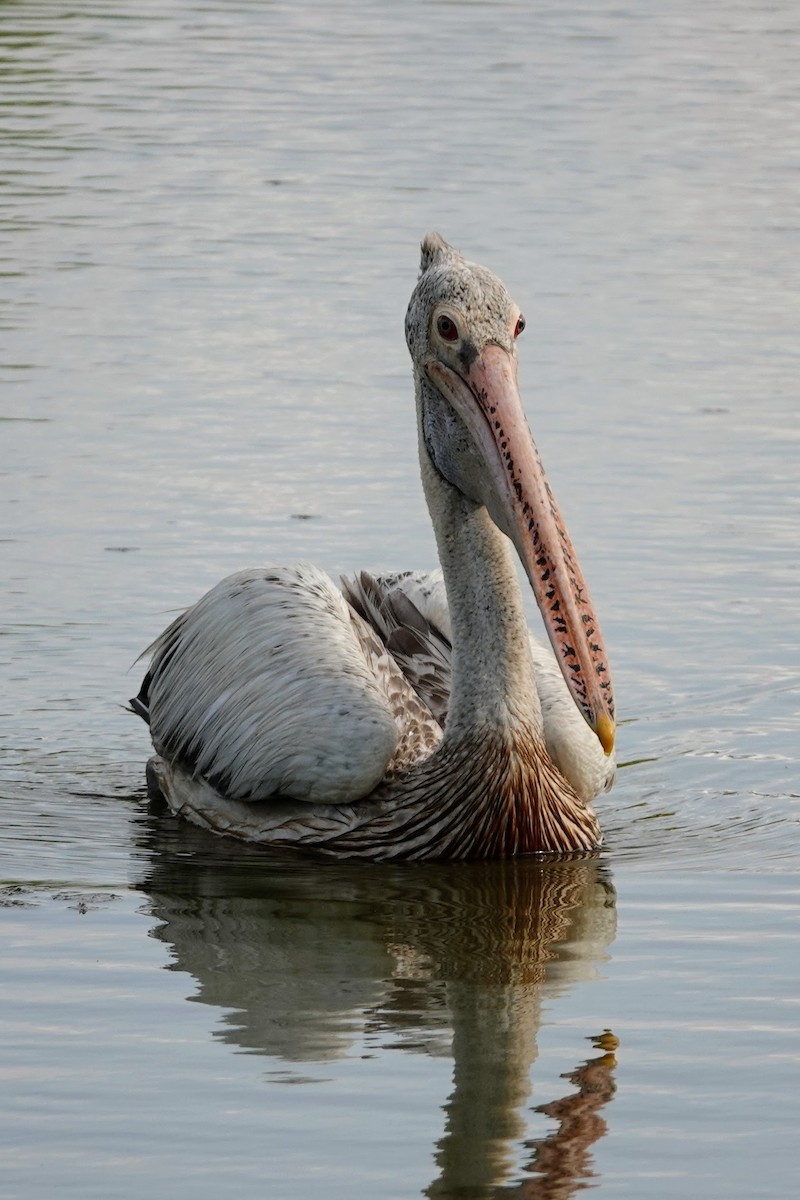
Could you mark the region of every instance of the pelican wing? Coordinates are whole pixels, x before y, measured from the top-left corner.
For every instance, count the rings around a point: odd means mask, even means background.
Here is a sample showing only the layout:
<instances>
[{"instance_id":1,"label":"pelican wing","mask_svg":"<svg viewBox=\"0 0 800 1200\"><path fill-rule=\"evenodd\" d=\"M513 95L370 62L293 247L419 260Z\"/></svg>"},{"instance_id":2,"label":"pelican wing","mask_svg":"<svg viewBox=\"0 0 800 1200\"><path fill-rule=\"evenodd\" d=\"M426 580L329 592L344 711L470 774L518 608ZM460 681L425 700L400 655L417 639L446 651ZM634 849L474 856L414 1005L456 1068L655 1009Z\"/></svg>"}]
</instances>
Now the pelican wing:
<instances>
[{"instance_id":1,"label":"pelican wing","mask_svg":"<svg viewBox=\"0 0 800 1200\"><path fill-rule=\"evenodd\" d=\"M374 628L349 601L347 596L353 630L371 670L390 707L398 733L398 741L386 773L388 778L405 771L434 752L442 738L442 722L432 713L422 694L414 688L393 645L387 645Z\"/></svg>"},{"instance_id":2,"label":"pelican wing","mask_svg":"<svg viewBox=\"0 0 800 1200\"><path fill-rule=\"evenodd\" d=\"M202 777L231 799L261 800L280 795L314 803L345 803L364 797L392 770L431 752L440 736L431 732L432 721L377 638L354 614L328 576L307 563L292 567L242 571L226 578L169 626L151 647L152 659L143 687L132 706L149 721L157 753Z\"/></svg>"},{"instance_id":3,"label":"pelican wing","mask_svg":"<svg viewBox=\"0 0 800 1200\"><path fill-rule=\"evenodd\" d=\"M442 632L442 623L449 625L445 588L440 573L411 572L375 577L363 571L352 579L342 578L342 587L348 603L376 633L425 707L443 729L450 695L452 646L449 637Z\"/></svg>"}]
</instances>

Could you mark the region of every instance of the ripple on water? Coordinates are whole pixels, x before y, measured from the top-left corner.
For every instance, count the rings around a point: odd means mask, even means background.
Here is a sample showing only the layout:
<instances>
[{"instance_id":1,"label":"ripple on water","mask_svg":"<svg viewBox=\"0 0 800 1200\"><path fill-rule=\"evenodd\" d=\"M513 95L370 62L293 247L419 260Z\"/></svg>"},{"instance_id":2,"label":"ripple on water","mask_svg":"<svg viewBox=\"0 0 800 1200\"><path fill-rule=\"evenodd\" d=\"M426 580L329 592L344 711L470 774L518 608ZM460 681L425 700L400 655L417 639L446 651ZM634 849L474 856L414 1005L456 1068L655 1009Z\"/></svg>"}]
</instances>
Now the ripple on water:
<instances>
[{"instance_id":1,"label":"ripple on water","mask_svg":"<svg viewBox=\"0 0 800 1200\"><path fill-rule=\"evenodd\" d=\"M674 865L684 861L742 869L786 869L800 864L800 798L797 737L800 691L795 680L778 680L771 684L753 683L676 699L672 709L661 709L622 727L619 735L623 747L633 749L633 763L620 769L616 789L598 802L609 855L647 864Z\"/></svg>"}]
</instances>

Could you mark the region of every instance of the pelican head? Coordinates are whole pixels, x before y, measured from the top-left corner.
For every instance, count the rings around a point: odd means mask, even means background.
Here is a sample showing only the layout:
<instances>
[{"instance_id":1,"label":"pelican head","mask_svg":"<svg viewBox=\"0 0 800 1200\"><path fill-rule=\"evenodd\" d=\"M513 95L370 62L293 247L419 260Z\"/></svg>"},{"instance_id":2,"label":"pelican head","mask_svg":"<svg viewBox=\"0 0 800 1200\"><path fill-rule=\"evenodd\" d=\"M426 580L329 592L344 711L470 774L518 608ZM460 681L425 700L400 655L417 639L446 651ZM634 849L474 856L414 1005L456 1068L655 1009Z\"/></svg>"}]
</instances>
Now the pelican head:
<instances>
[{"instance_id":1,"label":"pelican head","mask_svg":"<svg viewBox=\"0 0 800 1200\"><path fill-rule=\"evenodd\" d=\"M512 540L525 570L570 694L607 754L613 750L615 731L613 689L604 642L578 559L544 470L526 419L518 387L516 342L525 327L524 317L500 280L485 268L467 261L435 232L422 242L421 271L406 315L406 336L415 371L421 450L440 479L475 505L484 505L495 525Z\"/></svg>"}]
</instances>

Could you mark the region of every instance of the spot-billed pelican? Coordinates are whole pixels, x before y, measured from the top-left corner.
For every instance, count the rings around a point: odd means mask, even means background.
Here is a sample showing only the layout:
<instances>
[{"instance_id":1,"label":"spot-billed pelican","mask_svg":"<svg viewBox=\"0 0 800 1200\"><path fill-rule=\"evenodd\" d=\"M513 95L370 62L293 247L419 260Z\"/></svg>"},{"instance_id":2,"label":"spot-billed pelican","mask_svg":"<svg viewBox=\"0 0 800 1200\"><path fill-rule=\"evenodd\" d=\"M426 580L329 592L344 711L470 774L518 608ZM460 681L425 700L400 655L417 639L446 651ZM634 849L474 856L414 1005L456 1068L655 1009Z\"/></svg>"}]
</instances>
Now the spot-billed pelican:
<instances>
[{"instance_id":1,"label":"spot-billed pelican","mask_svg":"<svg viewBox=\"0 0 800 1200\"><path fill-rule=\"evenodd\" d=\"M255 842L298 847L346 859L460 859L593 850L601 838L591 799L614 780L614 701L606 652L585 580L528 427L518 389L516 340L526 322L502 283L488 270L463 258L436 233L423 240L420 275L406 314L406 337L413 364L422 480L437 543L442 572L374 577L363 573L340 588L311 564L242 571L225 579L170 625L151 647L150 669L132 707L149 722L156 755L147 766L149 783L175 811L210 829ZM554 652L536 643L527 628L511 547L517 551L539 607Z\"/></svg>"}]
</instances>

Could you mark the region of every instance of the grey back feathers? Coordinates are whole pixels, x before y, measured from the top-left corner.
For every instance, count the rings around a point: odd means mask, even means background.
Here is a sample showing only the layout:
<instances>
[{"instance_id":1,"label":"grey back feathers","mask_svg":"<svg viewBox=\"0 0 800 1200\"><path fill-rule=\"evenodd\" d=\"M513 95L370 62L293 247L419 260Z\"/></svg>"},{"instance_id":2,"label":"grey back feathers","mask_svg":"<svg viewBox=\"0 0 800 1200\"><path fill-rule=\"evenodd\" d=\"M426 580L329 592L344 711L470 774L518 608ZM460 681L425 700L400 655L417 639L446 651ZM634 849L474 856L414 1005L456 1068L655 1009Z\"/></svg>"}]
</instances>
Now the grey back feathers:
<instances>
[{"instance_id":1,"label":"grey back feathers","mask_svg":"<svg viewBox=\"0 0 800 1200\"><path fill-rule=\"evenodd\" d=\"M448 622L445 590L440 571L432 573L407 572L376 577L362 571L351 580L342 577L342 587L348 603L375 631L416 693L440 726L444 728L450 692L452 647L448 636L442 633ZM432 606L427 603L433 595L435 599Z\"/></svg>"},{"instance_id":2,"label":"grey back feathers","mask_svg":"<svg viewBox=\"0 0 800 1200\"><path fill-rule=\"evenodd\" d=\"M151 647L153 657L143 693L133 702L137 712L146 706L156 752L207 779L224 794L239 800L263 800L277 795L310 802L338 803L356 800L372 791L381 779L434 751L441 731L375 633L357 618L327 575L308 563L245 571L227 577L173 623Z\"/></svg>"},{"instance_id":3,"label":"grey back feathers","mask_svg":"<svg viewBox=\"0 0 800 1200\"><path fill-rule=\"evenodd\" d=\"M390 708L353 634L348 608L326 575L306 563L293 567L239 572L222 581L166 630L154 646L149 693L150 726L155 747L165 758L182 762L232 798L256 800L278 795L335 803L369 793L383 776L395 749L397 734Z\"/></svg>"}]
</instances>

